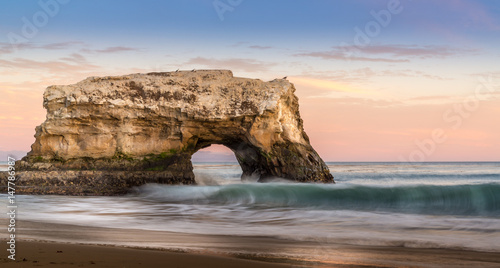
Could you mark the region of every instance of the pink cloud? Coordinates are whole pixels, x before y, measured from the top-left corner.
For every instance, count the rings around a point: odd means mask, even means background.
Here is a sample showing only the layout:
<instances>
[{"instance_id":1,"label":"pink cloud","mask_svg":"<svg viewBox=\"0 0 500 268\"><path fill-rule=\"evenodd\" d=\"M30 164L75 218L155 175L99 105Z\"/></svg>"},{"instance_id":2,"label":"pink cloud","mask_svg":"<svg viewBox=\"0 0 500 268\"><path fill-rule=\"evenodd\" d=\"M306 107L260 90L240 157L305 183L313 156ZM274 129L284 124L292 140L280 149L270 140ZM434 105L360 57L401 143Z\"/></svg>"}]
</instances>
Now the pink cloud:
<instances>
[{"instance_id":1,"label":"pink cloud","mask_svg":"<svg viewBox=\"0 0 500 268\"><path fill-rule=\"evenodd\" d=\"M123 52L140 51L140 49L136 48L120 46L116 46L112 47L108 47L103 49L82 49L82 52L91 53L116 53Z\"/></svg>"}]
</instances>

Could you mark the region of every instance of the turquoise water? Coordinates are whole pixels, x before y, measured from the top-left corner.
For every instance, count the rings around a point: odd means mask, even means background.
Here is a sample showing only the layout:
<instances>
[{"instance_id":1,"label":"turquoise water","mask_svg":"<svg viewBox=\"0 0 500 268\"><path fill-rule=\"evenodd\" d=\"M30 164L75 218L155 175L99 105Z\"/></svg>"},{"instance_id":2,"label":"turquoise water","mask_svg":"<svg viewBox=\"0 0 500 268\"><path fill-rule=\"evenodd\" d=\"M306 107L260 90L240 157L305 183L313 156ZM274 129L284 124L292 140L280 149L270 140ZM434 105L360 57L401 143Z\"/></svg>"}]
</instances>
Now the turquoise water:
<instances>
[{"instance_id":1,"label":"turquoise water","mask_svg":"<svg viewBox=\"0 0 500 268\"><path fill-rule=\"evenodd\" d=\"M332 185L291 183L277 178L273 183L240 183L241 170L236 163L195 163L195 173L199 186L189 186L147 185L137 188L129 195L117 197L22 196L18 196L20 219L94 226L210 234L274 236L300 241L316 241L321 244L336 243L359 245L382 245L433 248L463 248L486 251L500 251L500 162L469 162L465 163L427 163L419 164L385 163L328 163L337 183Z\"/></svg>"},{"instance_id":2,"label":"turquoise water","mask_svg":"<svg viewBox=\"0 0 500 268\"><path fill-rule=\"evenodd\" d=\"M141 189L143 195L158 202L189 202L193 204L210 204L215 206L234 205L268 207L291 207L299 209L306 208L328 210L346 210L392 212L415 214L443 215L500 216L500 184L489 183L478 185L458 185L448 186L420 185L384 187L352 185L346 186L333 186L292 184L288 185L276 184L267 184L212 186L197 187L195 192L191 191L193 187L171 187L164 189L160 186L146 186Z\"/></svg>"}]
</instances>

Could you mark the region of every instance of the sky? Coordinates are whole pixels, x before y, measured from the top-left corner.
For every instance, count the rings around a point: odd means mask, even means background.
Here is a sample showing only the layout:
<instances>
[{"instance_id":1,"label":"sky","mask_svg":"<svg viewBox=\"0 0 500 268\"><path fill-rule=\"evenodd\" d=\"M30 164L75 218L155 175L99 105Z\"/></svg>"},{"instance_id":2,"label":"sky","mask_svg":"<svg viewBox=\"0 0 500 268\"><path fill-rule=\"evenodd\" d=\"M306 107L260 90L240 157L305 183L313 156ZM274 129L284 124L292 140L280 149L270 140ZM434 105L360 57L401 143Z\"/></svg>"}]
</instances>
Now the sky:
<instances>
[{"instance_id":1,"label":"sky","mask_svg":"<svg viewBox=\"0 0 500 268\"><path fill-rule=\"evenodd\" d=\"M231 69L235 76L269 80L286 76L295 85L305 129L313 146L325 161L500 161L500 1L362 0L329 1L325 0L173 0L169 1L149 0L140 1L58 0L23 1L8 0L0 2L0 158L10 153L19 156L29 151L34 139L35 127L45 120L45 111L42 106L42 93L48 85L77 83L87 77L185 69ZM209 160L216 156L231 157L231 152L223 146L212 146L196 158Z\"/></svg>"}]
</instances>

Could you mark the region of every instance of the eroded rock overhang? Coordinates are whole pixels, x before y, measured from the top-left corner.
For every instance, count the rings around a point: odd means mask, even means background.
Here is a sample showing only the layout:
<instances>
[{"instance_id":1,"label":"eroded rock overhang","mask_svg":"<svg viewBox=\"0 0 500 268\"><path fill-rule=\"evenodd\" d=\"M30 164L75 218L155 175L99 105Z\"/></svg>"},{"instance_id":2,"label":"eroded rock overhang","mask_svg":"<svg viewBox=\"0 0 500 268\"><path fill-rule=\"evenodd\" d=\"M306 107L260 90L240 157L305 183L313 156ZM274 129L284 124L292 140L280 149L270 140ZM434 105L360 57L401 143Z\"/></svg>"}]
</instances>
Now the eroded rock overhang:
<instances>
[{"instance_id":1,"label":"eroded rock overhang","mask_svg":"<svg viewBox=\"0 0 500 268\"><path fill-rule=\"evenodd\" d=\"M19 178L26 192L101 195L125 193L130 187L146 183L195 184L191 158L195 152L212 144L221 144L233 150L243 171L242 180L264 181L275 176L298 182L312 182L333 183L333 178L328 168L310 144L300 117L298 99L294 93L294 85L282 78L266 82L260 80L234 77L230 70L199 70L102 77L91 77L73 85L51 86L46 89L42 102L47 112L46 121L36 128L36 140L27 156L16 163Z\"/></svg>"}]
</instances>

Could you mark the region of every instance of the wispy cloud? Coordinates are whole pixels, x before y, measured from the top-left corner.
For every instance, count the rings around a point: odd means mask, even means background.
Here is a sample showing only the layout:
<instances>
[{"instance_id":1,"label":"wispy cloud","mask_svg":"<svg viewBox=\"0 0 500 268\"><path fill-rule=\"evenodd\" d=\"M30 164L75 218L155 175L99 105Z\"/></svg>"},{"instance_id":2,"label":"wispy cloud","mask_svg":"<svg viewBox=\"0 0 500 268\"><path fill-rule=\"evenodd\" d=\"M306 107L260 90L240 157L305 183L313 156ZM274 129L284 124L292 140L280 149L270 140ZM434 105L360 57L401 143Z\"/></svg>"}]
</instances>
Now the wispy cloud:
<instances>
[{"instance_id":1,"label":"wispy cloud","mask_svg":"<svg viewBox=\"0 0 500 268\"><path fill-rule=\"evenodd\" d=\"M336 81L317 79L306 77L290 77L289 79L295 83L300 84L306 86L310 86L323 89L330 91L340 92L359 93L364 91L356 87L347 83L340 82Z\"/></svg>"},{"instance_id":2,"label":"wispy cloud","mask_svg":"<svg viewBox=\"0 0 500 268\"><path fill-rule=\"evenodd\" d=\"M273 48L274 47L268 46L252 45L253 46L249 46L249 48L254 49L265 50Z\"/></svg>"},{"instance_id":3,"label":"wispy cloud","mask_svg":"<svg viewBox=\"0 0 500 268\"><path fill-rule=\"evenodd\" d=\"M45 71L51 73L65 73L73 71L86 71L93 70L100 67L88 62L81 54L74 53L69 56L61 58L58 60L40 61L23 58L16 58L13 60L6 60L0 59L0 67L23 69L29 69L39 71Z\"/></svg>"},{"instance_id":4,"label":"wispy cloud","mask_svg":"<svg viewBox=\"0 0 500 268\"><path fill-rule=\"evenodd\" d=\"M378 58L359 56L352 56L352 55L339 50L334 50L330 51L310 52L296 54L293 56L297 56L314 57L319 58L327 60L343 60L356 61L377 62L386 62L390 63L409 62L409 59L402 59L382 58Z\"/></svg>"},{"instance_id":5,"label":"wispy cloud","mask_svg":"<svg viewBox=\"0 0 500 268\"><path fill-rule=\"evenodd\" d=\"M7 54L15 52L17 50L39 49L42 50L62 50L69 49L80 48L86 45L85 42L77 41L69 41L67 42L60 42L43 44L29 43L23 43L17 44L15 48L10 43L0 42L0 54ZM119 46L113 46L100 49L82 48L80 52L91 53L113 53L135 51L140 51L140 49L131 47Z\"/></svg>"},{"instance_id":6,"label":"wispy cloud","mask_svg":"<svg viewBox=\"0 0 500 268\"><path fill-rule=\"evenodd\" d=\"M500 78L500 71L492 71L488 72L484 72L476 73L472 73L471 76L476 77L487 77L496 78Z\"/></svg>"},{"instance_id":7,"label":"wispy cloud","mask_svg":"<svg viewBox=\"0 0 500 268\"><path fill-rule=\"evenodd\" d=\"M335 81L350 82L358 82L365 81L377 74L372 68L365 67L367 68L354 69L350 70L331 70L327 71L315 70L309 70L301 73L300 76L305 77L323 80Z\"/></svg>"},{"instance_id":8,"label":"wispy cloud","mask_svg":"<svg viewBox=\"0 0 500 268\"><path fill-rule=\"evenodd\" d=\"M28 43L23 43L17 44L15 47L11 45L13 44L7 43L0 43L0 54L8 54L13 53L17 50L37 49L46 50L59 50L70 49L78 46L82 46L86 44L85 43L80 41L69 41L67 42L61 42L44 44Z\"/></svg>"},{"instance_id":9,"label":"wispy cloud","mask_svg":"<svg viewBox=\"0 0 500 268\"><path fill-rule=\"evenodd\" d=\"M362 53L374 55L378 55L382 54L389 55L396 57L408 57L429 58L433 58L437 57L442 58L454 56L461 54L468 53L472 53L478 50L463 48L459 48L447 46L443 46L427 45L422 46L418 45L374 45L372 46L367 46L359 49ZM341 49L344 47L334 47L334 49Z\"/></svg>"},{"instance_id":10,"label":"wispy cloud","mask_svg":"<svg viewBox=\"0 0 500 268\"><path fill-rule=\"evenodd\" d=\"M72 53L72 54L66 57L61 58L60 60L72 63L81 64L88 64L88 62L86 58L80 54L76 53Z\"/></svg>"},{"instance_id":11,"label":"wispy cloud","mask_svg":"<svg viewBox=\"0 0 500 268\"><path fill-rule=\"evenodd\" d=\"M244 47L252 49L263 50L271 49L274 47L270 46L256 45L251 45L251 43L247 42L238 42L231 45L229 46L232 47Z\"/></svg>"},{"instance_id":12,"label":"wispy cloud","mask_svg":"<svg viewBox=\"0 0 500 268\"><path fill-rule=\"evenodd\" d=\"M397 69L393 70L378 70L367 67L363 68L348 70L320 71L309 71L301 73L301 76L318 79L325 80L335 81L350 82L364 82L369 80L374 77L379 77L383 76L392 77L414 77L431 79L436 80L451 80L451 78L444 77L437 75L417 70L404 69L402 70Z\"/></svg>"},{"instance_id":13,"label":"wispy cloud","mask_svg":"<svg viewBox=\"0 0 500 268\"><path fill-rule=\"evenodd\" d=\"M70 42L65 42L51 43L43 45L38 46L38 48L50 50L60 50L65 49L72 48L76 46L85 45L85 43L80 41L68 41Z\"/></svg>"},{"instance_id":14,"label":"wispy cloud","mask_svg":"<svg viewBox=\"0 0 500 268\"><path fill-rule=\"evenodd\" d=\"M451 106L458 103L463 103L468 96L460 95L451 96L449 95L426 95L415 97L408 98L388 99L379 98L363 97L346 97L331 95L326 95L322 97L328 97L337 104L356 105L363 105L377 107L402 106L418 106L427 105L428 107L433 106L439 106L446 105ZM484 101L494 101L498 99L494 93L487 95L488 99Z\"/></svg>"},{"instance_id":15,"label":"wispy cloud","mask_svg":"<svg viewBox=\"0 0 500 268\"><path fill-rule=\"evenodd\" d=\"M337 60L363 61L374 62L387 62L391 63L404 62L409 62L411 58L418 58L422 59L433 58L444 58L467 53L473 53L478 50L463 48L458 48L447 46L433 46L429 45L425 46L415 45L373 45L371 46L362 47L350 46L335 46L329 51L308 52L295 54L297 56L315 57L330 60L334 59Z\"/></svg>"},{"instance_id":16,"label":"wispy cloud","mask_svg":"<svg viewBox=\"0 0 500 268\"><path fill-rule=\"evenodd\" d=\"M197 57L191 59L184 63L184 65L199 65L210 68L230 69L234 69L241 70L249 72L261 72L269 70L269 68L276 65L276 63L265 62L252 59L242 58L238 58L218 59L201 57Z\"/></svg>"},{"instance_id":17,"label":"wispy cloud","mask_svg":"<svg viewBox=\"0 0 500 268\"><path fill-rule=\"evenodd\" d=\"M437 80L451 80L451 78L446 78L438 75L430 74L422 71L406 69L404 70L383 70L379 72L376 73L376 75L381 76L405 77L417 77L430 79Z\"/></svg>"},{"instance_id":18,"label":"wispy cloud","mask_svg":"<svg viewBox=\"0 0 500 268\"><path fill-rule=\"evenodd\" d=\"M109 47L102 49L82 49L82 52L91 53L114 53L125 52L136 51L140 51L140 49L136 48L120 46L112 46L114 47Z\"/></svg>"}]
</instances>

